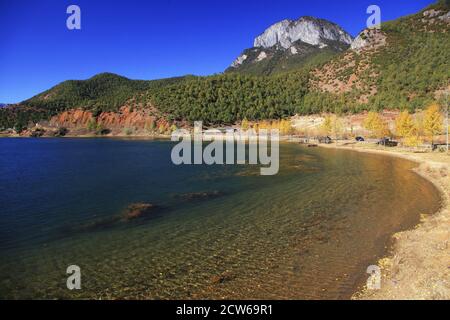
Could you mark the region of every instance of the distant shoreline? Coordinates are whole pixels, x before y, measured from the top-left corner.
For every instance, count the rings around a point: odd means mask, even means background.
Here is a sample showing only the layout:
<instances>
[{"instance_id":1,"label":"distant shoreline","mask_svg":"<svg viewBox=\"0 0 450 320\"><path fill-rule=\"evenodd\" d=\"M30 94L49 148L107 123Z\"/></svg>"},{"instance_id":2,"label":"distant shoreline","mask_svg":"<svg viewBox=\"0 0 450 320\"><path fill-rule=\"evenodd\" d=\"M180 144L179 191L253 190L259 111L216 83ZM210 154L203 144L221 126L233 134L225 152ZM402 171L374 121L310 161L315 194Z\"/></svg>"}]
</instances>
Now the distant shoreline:
<instances>
[{"instance_id":1,"label":"distant shoreline","mask_svg":"<svg viewBox=\"0 0 450 320\"><path fill-rule=\"evenodd\" d=\"M5 135L0 134L0 138L6 138L29 139L109 139L121 139L128 138L138 140L136 139L149 140L170 140L171 136L167 135L93 135L76 135L54 136L48 136L36 137L16 135Z\"/></svg>"}]
</instances>

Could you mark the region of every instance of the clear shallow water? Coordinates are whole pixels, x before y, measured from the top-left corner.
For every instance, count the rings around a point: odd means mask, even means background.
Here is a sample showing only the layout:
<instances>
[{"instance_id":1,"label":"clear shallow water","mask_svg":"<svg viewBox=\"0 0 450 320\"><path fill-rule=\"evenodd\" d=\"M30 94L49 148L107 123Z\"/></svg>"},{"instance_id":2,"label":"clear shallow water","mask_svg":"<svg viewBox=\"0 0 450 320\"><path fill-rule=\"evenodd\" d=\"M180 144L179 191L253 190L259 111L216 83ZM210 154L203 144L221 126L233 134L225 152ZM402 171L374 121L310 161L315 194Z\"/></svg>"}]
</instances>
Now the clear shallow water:
<instances>
[{"instance_id":1,"label":"clear shallow water","mask_svg":"<svg viewBox=\"0 0 450 320\"><path fill-rule=\"evenodd\" d=\"M384 254L392 233L411 227L419 222L419 215L437 211L440 202L439 195L432 185L412 172L413 164L400 159L335 150L308 149L292 144L281 145L281 173L272 177L259 177L259 168L243 166L173 166L170 160L171 142L100 139L0 139L0 298L34 298L205 299L212 298L239 299L288 299L349 298L366 277L365 269ZM152 203L162 208L150 219L102 224L121 215L127 206L137 202ZM74 292L66 290L66 268L73 264L81 266L83 290ZM196 201L187 201L179 196L187 193L220 191L224 196Z\"/></svg>"}]
</instances>

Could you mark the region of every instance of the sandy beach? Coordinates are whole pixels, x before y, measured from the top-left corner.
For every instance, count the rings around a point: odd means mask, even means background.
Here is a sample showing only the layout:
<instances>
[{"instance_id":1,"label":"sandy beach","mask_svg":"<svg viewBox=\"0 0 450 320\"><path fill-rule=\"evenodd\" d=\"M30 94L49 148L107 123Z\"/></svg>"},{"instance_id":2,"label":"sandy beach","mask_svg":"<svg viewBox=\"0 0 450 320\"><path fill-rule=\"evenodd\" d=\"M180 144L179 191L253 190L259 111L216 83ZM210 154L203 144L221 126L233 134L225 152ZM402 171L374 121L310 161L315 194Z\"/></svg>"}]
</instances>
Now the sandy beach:
<instances>
[{"instance_id":1,"label":"sandy beach","mask_svg":"<svg viewBox=\"0 0 450 320\"><path fill-rule=\"evenodd\" d=\"M322 145L323 147L344 149L359 152L373 153L404 158L419 163L415 172L430 181L440 190L442 197L442 203L441 210L435 214L424 213L421 218L421 222L416 228L393 235L393 245L387 257L379 260L378 264L382 271L381 290L370 290L366 288L354 295L352 299L359 300L397 300L450 299L450 166L450 156L444 153L416 153L402 149L377 147L365 144L350 144L340 143L329 145Z\"/></svg>"}]
</instances>

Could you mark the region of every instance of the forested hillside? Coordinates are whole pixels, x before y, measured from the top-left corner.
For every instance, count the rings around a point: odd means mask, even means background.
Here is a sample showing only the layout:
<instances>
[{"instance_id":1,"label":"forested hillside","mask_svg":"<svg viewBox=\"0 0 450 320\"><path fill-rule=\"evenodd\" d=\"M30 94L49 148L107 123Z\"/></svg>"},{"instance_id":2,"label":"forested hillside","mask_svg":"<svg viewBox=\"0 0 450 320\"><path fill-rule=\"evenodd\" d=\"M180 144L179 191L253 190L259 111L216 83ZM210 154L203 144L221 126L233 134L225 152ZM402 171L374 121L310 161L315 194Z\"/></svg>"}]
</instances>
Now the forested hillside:
<instances>
[{"instance_id":1,"label":"forested hillside","mask_svg":"<svg viewBox=\"0 0 450 320\"><path fill-rule=\"evenodd\" d=\"M338 96L345 96L346 104L351 106L351 110L368 109L407 109L413 111L431 103L435 98L435 92L449 85L450 73L450 18L448 14L450 7L446 1L440 1L435 5L431 6L416 14L393 21L387 22L382 25L381 31L375 33L373 43L369 39L367 45L359 50L350 50L313 71L310 83L310 91L332 93ZM381 44L375 42L381 38Z\"/></svg>"},{"instance_id":2,"label":"forested hillside","mask_svg":"<svg viewBox=\"0 0 450 320\"><path fill-rule=\"evenodd\" d=\"M170 119L194 121L201 120L207 123L232 123L246 118L250 120L283 118L291 115L299 111L303 102L303 98L306 93L308 77L306 72L292 72L286 74L269 77L260 77L248 75L232 74L219 75L203 78L190 78L176 84L165 87L158 90L148 90L147 94L143 97L144 101L151 101L163 112L168 115Z\"/></svg>"},{"instance_id":3,"label":"forested hillside","mask_svg":"<svg viewBox=\"0 0 450 320\"><path fill-rule=\"evenodd\" d=\"M135 100L148 90L160 90L164 87L178 82L183 81L184 77L157 80L152 81L136 80L131 80L121 76L110 73L101 73L87 80L72 80L66 81L34 97L19 104L0 110L0 128L23 128L27 126L29 122L36 122L40 120L47 120L52 116L66 110L79 108L92 111L95 116L104 111L118 111L118 109L128 103L135 104Z\"/></svg>"}]
</instances>

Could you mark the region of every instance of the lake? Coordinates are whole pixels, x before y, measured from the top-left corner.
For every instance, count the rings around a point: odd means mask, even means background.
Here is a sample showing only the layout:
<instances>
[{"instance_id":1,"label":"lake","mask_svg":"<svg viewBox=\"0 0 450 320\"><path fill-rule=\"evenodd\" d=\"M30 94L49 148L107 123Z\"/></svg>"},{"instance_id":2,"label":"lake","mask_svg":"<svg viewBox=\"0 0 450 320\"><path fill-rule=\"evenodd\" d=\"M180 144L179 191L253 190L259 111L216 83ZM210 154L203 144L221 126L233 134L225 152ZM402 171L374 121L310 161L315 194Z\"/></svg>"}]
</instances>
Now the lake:
<instances>
[{"instance_id":1,"label":"lake","mask_svg":"<svg viewBox=\"0 0 450 320\"><path fill-rule=\"evenodd\" d=\"M259 176L259 166L174 166L170 160L172 142L128 139L16 139L0 138L0 298L25 299L348 299L367 279L366 269L386 253L393 233L410 228L419 223L421 214L433 214L440 206L440 194L430 183L413 172L414 164L402 159L340 150L307 148L294 144L280 144L280 170L277 176ZM157 206L157 210L146 218L127 220L121 218L129 205L143 202ZM71 265L79 265L82 276L82 290L69 291L66 286L66 268Z\"/></svg>"}]
</instances>

